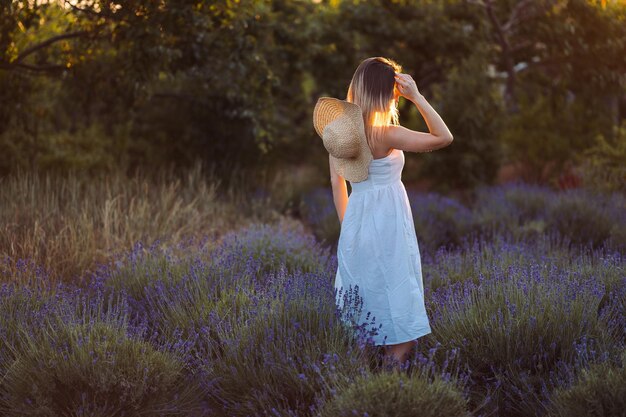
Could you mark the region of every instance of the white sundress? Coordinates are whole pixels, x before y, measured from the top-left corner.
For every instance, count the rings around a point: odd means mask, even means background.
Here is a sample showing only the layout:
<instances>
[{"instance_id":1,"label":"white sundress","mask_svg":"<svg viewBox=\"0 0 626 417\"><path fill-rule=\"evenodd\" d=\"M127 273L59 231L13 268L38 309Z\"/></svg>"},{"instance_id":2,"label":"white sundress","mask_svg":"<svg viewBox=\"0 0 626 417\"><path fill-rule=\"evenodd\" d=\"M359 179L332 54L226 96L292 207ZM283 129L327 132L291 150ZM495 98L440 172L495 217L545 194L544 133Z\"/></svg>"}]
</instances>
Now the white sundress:
<instances>
[{"instance_id":1,"label":"white sundress","mask_svg":"<svg viewBox=\"0 0 626 417\"><path fill-rule=\"evenodd\" d=\"M344 311L353 311L353 319L358 319L358 324L369 323L366 329L377 328L378 334L372 336L374 345L389 345L412 341L431 332L429 321L425 307L420 255L409 200L400 176L406 159L402 150L394 149L387 157L371 160L366 181L350 183L352 188L341 227L337 250L338 267L335 279L336 305ZM344 309L348 289L356 290L363 303L360 315L354 310ZM349 307L355 305L353 300Z\"/></svg>"}]
</instances>

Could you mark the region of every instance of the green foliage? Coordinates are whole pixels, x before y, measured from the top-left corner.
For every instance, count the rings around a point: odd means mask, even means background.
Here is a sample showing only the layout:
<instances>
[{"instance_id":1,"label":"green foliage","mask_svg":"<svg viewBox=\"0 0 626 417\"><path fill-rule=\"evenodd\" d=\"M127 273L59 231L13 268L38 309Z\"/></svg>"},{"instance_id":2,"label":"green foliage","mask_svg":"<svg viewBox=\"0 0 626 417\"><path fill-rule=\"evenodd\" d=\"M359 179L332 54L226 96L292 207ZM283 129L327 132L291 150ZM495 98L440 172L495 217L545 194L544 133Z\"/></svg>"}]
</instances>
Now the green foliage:
<instances>
[{"instance_id":1,"label":"green foliage","mask_svg":"<svg viewBox=\"0 0 626 417\"><path fill-rule=\"evenodd\" d=\"M590 137L599 132L607 126L606 120L602 115L595 118L589 116L589 102L580 100L570 101L565 96L555 92L550 97L538 92L534 94L527 93L520 96L520 112L506 117L505 127L501 136L504 147L504 154L507 161L514 163L519 162L524 168L523 177L526 182L539 182L554 178L561 174L567 162L571 160L588 146Z\"/></svg>"},{"instance_id":2,"label":"green foliage","mask_svg":"<svg viewBox=\"0 0 626 417\"><path fill-rule=\"evenodd\" d=\"M340 390L337 395L326 403L320 415L324 417L341 417L358 416L381 417L389 416L406 417L412 416L431 417L466 417L470 415L466 407L466 401L460 391L451 383L437 377L430 381L426 378L418 375L409 376L403 372L392 371L373 374L359 375L350 385Z\"/></svg>"},{"instance_id":3,"label":"green foliage","mask_svg":"<svg viewBox=\"0 0 626 417\"><path fill-rule=\"evenodd\" d=\"M42 327L41 312L45 312L54 299L54 292L50 291L32 291L17 289L9 286L11 292L3 293L0 299L0 329L2 329L2 336L0 339L0 373L5 374L18 353L26 347L23 343L21 333L25 331L42 332Z\"/></svg>"},{"instance_id":4,"label":"green foliage","mask_svg":"<svg viewBox=\"0 0 626 417\"><path fill-rule=\"evenodd\" d=\"M325 95L343 98L356 65L368 56L386 55L400 62L447 122L456 140L450 147L424 156L422 169L411 179L429 177L442 189L492 182L503 153L528 165L528 176L539 176L545 166L558 174L560 166L586 148L592 135L605 134L622 116L615 104L624 86L625 11L616 4L594 4L583 0L514 4L510 2L485 3L458 1L330 1L289 0L192 2L172 0L166 4L133 0L118 3L102 1L73 3L18 1L0 2L0 175L25 166L35 169L122 169L141 165L155 169L169 163L183 168L197 159L213 164L218 175L229 182L232 170L241 169L256 173L263 167L308 162L313 166L326 155L309 122L316 98ZM413 105L404 102L400 108L403 124L416 130L428 128ZM506 114L500 89L515 87L514 103L520 102L521 114ZM511 48L502 48L501 30ZM512 65L515 74L502 78ZM498 28L489 11L503 24Z\"/></svg>"},{"instance_id":5,"label":"green foliage","mask_svg":"<svg viewBox=\"0 0 626 417\"><path fill-rule=\"evenodd\" d=\"M124 259L115 259L114 266L108 275L106 283L107 288L113 292L119 292L123 291L135 300L140 301L145 301L146 292L158 286L164 286L171 287L183 281L186 273L190 270L194 257L191 252L182 258L177 257L167 250L162 251L157 249L147 250L140 244L136 244L132 252Z\"/></svg>"},{"instance_id":6,"label":"green foliage","mask_svg":"<svg viewBox=\"0 0 626 417\"><path fill-rule=\"evenodd\" d=\"M615 126L612 135L607 137L601 134L595 135L593 145L584 151L580 159L582 164L581 169L584 183L587 187L608 192L618 191L626 193L626 122L623 121L621 126Z\"/></svg>"},{"instance_id":7,"label":"green foliage","mask_svg":"<svg viewBox=\"0 0 626 417\"><path fill-rule=\"evenodd\" d=\"M498 141L501 120L504 114L502 105L487 71L487 53L478 45L472 55L462 60L448 73L446 84L439 84L434 87L434 107L446 123L455 138L451 145L435 152L424 155L419 177L428 177L434 180L437 188L464 187L474 186L483 183L491 183L495 178L499 165L500 155Z\"/></svg>"},{"instance_id":8,"label":"green foliage","mask_svg":"<svg viewBox=\"0 0 626 417\"><path fill-rule=\"evenodd\" d=\"M559 388L554 392L552 400L552 408L548 416L553 417L586 416L591 417L626 417L626 350L622 355L622 363L616 365L609 361L592 365L588 368L581 370L578 380L572 386Z\"/></svg>"},{"instance_id":9,"label":"green foliage","mask_svg":"<svg viewBox=\"0 0 626 417\"><path fill-rule=\"evenodd\" d=\"M471 369L488 373L491 365L500 371L512 367L518 370L528 369L534 372L543 372L542 368L533 368L535 353L539 345L549 347L552 357L543 358L547 366L557 358L563 358L574 353L572 346L577 339L592 330L598 323L588 323L588 309L597 309L600 298L588 293L578 294L572 304L566 305L555 303L563 288L546 288L542 283L523 282L516 276L509 275L505 281L491 282L478 290L471 291L463 304L444 306L435 334L436 339L450 345L464 346L466 360L472 363ZM573 326L561 326L565 322L577 325ZM512 346L510 340L517 340Z\"/></svg>"},{"instance_id":10,"label":"green foliage","mask_svg":"<svg viewBox=\"0 0 626 417\"><path fill-rule=\"evenodd\" d=\"M32 334L29 328L20 329L20 347L14 351L15 359L9 365L0 385L0 410L8 415L23 416L47 416L86 413L97 416L121 416L131 410L150 416L174 416L201 410L198 398L202 393L201 389L187 379L182 361L173 354L157 350L145 341L128 336L120 321L95 318L92 322L79 320L66 320L60 311L53 311L45 322L46 330Z\"/></svg>"},{"instance_id":11,"label":"green foliage","mask_svg":"<svg viewBox=\"0 0 626 417\"><path fill-rule=\"evenodd\" d=\"M51 171L61 172L75 170L94 173L110 172L118 168L120 162L116 155L123 155L125 151L124 145L128 138L128 134L121 129L115 129L115 133L112 137L106 134L101 126L94 124L75 132L62 131L41 135L36 142L37 152L31 152L33 145L32 138L27 132L13 128L6 131L0 138L0 171L7 172L17 168L42 172Z\"/></svg>"},{"instance_id":12,"label":"green foliage","mask_svg":"<svg viewBox=\"0 0 626 417\"><path fill-rule=\"evenodd\" d=\"M578 0L574 1L539 2L518 5L511 2L497 2L489 4L488 10L480 6L474 6L477 12L488 14L493 11L494 19L485 19L492 39L496 41L494 59L489 60L503 77L502 84L505 99L510 92L512 104L501 117L502 135L499 139L503 145L501 150L506 160L501 163L521 163L525 181L552 181L561 174L565 166L589 145L591 137L599 133L606 133L622 116L610 101L618 99L614 92L624 90L624 73L626 62L623 52L626 38L625 7L614 2L610 4ZM603 51L600 57L597 50Z\"/></svg>"}]
</instances>

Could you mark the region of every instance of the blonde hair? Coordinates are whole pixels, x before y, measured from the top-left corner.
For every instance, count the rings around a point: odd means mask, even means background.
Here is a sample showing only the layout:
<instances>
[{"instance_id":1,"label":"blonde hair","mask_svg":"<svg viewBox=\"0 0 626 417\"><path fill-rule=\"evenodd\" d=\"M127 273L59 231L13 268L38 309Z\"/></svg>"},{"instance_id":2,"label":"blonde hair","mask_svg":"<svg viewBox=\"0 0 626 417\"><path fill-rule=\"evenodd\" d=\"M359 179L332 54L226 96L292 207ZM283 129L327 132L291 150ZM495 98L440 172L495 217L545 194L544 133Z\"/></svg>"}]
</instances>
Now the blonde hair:
<instances>
[{"instance_id":1,"label":"blonde hair","mask_svg":"<svg viewBox=\"0 0 626 417\"><path fill-rule=\"evenodd\" d=\"M370 149L374 149L374 144L379 144L385 134L388 125L399 125L398 110L394 98L395 74L402 71L401 65L390 59L382 57L371 57L362 61L356 69L349 86L347 94L346 101L354 103L361 107L363 115L366 136Z\"/></svg>"}]
</instances>

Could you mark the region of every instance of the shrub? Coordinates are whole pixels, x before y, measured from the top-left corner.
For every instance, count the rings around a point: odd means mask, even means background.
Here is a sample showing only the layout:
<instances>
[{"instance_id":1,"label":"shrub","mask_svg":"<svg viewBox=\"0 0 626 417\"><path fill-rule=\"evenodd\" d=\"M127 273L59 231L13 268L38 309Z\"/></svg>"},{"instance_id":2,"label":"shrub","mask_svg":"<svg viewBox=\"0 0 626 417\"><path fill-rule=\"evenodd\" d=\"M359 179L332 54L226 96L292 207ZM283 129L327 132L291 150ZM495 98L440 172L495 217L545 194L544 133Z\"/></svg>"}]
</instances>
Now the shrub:
<instances>
[{"instance_id":1,"label":"shrub","mask_svg":"<svg viewBox=\"0 0 626 417\"><path fill-rule=\"evenodd\" d=\"M582 246L572 246L562 245L560 239L550 234L538 235L535 240L508 238L498 234L492 237L483 235L467 241L460 248L450 249L441 248L432 256L425 256L422 263L425 287L431 290L469 280L478 285L480 278L493 278L501 271L518 269L522 264L529 269L533 262L540 262L562 271L573 271L578 275L594 276L601 279L607 292L623 286L623 257L621 253L605 247L593 248Z\"/></svg>"},{"instance_id":2,"label":"shrub","mask_svg":"<svg viewBox=\"0 0 626 417\"><path fill-rule=\"evenodd\" d=\"M173 352L160 351L135 335L133 330L125 326L126 320L123 308L106 307L105 299L76 298L64 300L46 320L46 331L35 332L20 330L20 348L14 351L15 359L9 366L0 386L0 409L9 415L20 416L90 415L97 416L119 416L137 413L150 416L196 415L202 411L200 386L189 379L184 370L183 364Z\"/></svg>"},{"instance_id":3,"label":"shrub","mask_svg":"<svg viewBox=\"0 0 626 417\"><path fill-rule=\"evenodd\" d=\"M187 279L180 285L169 287L156 286L153 291L149 291L142 306L145 313L150 338L158 343L183 352L186 363L193 369L196 358L209 359L222 349L222 340L216 329L220 326L231 325L249 320L254 311L253 300L255 294L243 285L237 287L223 287L207 279Z\"/></svg>"},{"instance_id":4,"label":"shrub","mask_svg":"<svg viewBox=\"0 0 626 417\"><path fill-rule=\"evenodd\" d=\"M336 385L350 380L367 366L364 351L354 344L353 335L338 319L332 297L333 289L325 275L299 272L291 275L277 274L259 299L249 320L236 323L226 323L218 329L218 337L222 342L216 349L216 358L205 361L203 368L207 373L207 379L218 381L211 385L210 396L230 416L266 415L267 411L279 415L310 415Z\"/></svg>"},{"instance_id":5,"label":"shrub","mask_svg":"<svg viewBox=\"0 0 626 417\"><path fill-rule=\"evenodd\" d=\"M217 261L225 256L229 257L230 267L238 268L245 265L248 259L260 261L261 267L258 271L258 278L277 270L282 266L289 272L302 271L308 272L323 271L331 253L328 248L316 241L315 237L304 229L303 224L297 221L282 220L276 224L255 223L247 227L230 232L224 236L220 247L213 253Z\"/></svg>"},{"instance_id":6,"label":"shrub","mask_svg":"<svg viewBox=\"0 0 626 417\"><path fill-rule=\"evenodd\" d=\"M196 248L189 248L189 253L183 257L176 257L170 248L160 249L156 244L151 247L147 248L140 242L136 242L130 251L120 255L107 265L102 266L90 277L89 288L103 290L108 293L118 293L123 292L132 299L140 303L145 299L147 293L158 285L166 285L171 286L181 281L188 272L197 256L192 251Z\"/></svg>"},{"instance_id":7,"label":"shrub","mask_svg":"<svg viewBox=\"0 0 626 417\"><path fill-rule=\"evenodd\" d=\"M361 416L378 417L394 416L399 417L407 416L434 417L458 417L470 415L466 408L467 402L460 391L452 384L437 377L430 381L426 378L415 375L410 377L404 372L391 371L372 374L360 375L349 385L337 393L335 397L329 400L322 409L320 416L325 417Z\"/></svg>"},{"instance_id":8,"label":"shrub","mask_svg":"<svg viewBox=\"0 0 626 417\"><path fill-rule=\"evenodd\" d=\"M552 417L586 416L591 417L626 417L626 351L623 352L621 365L616 365L609 361L602 362L581 370L578 380L570 386L556 389L553 395L551 409L548 415Z\"/></svg>"},{"instance_id":9,"label":"shrub","mask_svg":"<svg viewBox=\"0 0 626 417\"><path fill-rule=\"evenodd\" d=\"M515 228L531 221L544 219L546 208L550 199L555 193L547 187L521 183L513 183L504 185L479 187L475 191L474 202L476 221L483 227L498 230Z\"/></svg>"},{"instance_id":10,"label":"shrub","mask_svg":"<svg viewBox=\"0 0 626 417\"><path fill-rule=\"evenodd\" d=\"M16 353L25 349L20 336L23 331L37 333L43 331L46 318L56 309L56 301L55 292L49 288L34 288L13 284L4 284L0 290L0 374L4 374L16 357Z\"/></svg>"},{"instance_id":11,"label":"shrub","mask_svg":"<svg viewBox=\"0 0 626 417\"><path fill-rule=\"evenodd\" d=\"M626 159L626 122L622 121L620 126L614 126L612 136L606 137L602 134L598 134L594 136L594 142L592 146L584 151L578 158L581 163L580 169L585 187L595 190L600 190L608 192L626 192L626 166L624 162Z\"/></svg>"},{"instance_id":12,"label":"shrub","mask_svg":"<svg viewBox=\"0 0 626 417\"><path fill-rule=\"evenodd\" d=\"M617 236L619 232L613 230L626 229L626 217L624 210L626 199L618 194L609 195L577 189L565 191L556 195L547 207L547 231L554 231L568 238L572 243L581 244L590 244L596 247L606 243L612 235Z\"/></svg>"},{"instance_id":13,"label":"shrub","mask_svg":"<svg viewBox=\"0 0 626 417\"><path fill-rule=\"evenodd\" d=\"M545 214L546 208L554 192L545 187L521 183L514 183L501 186L488 186L478 187L474 192L474 221L484 234L491 236L498 234L508 234L515 237L525 237L529 235L533 238L535 234L543 232L545 228Z\"/></svg>"},{"instance_id":14,"label":"shrub","mask_svg":"<svg viewBox=\"0 0 626 417\"><path fill-rule=\"evenodd\" d=\"M460 245L465 237L472 231L472 215L470 210L452 198L445 197L434 193L412 194L409 199L419 245L431 253L442 246L451 247Z\"/></svg>"},{"instance_id":15,"label":"shrub","mask_svg":"<svg viewBox=\"0 0 626 417\"><path fill-rule=\"evenodd\" d=\"M488 64L489 49L474 43L470 54L465 56L454 65L446 75L446 83L435 83L432 88L433 101L455 138L451 145L437 152L430 152L420 155L420 166L415 175L418 179L429 178L440 189L470 188L478 184L492 181L495 177L502 158L500 134L503 120L506 115L501 96L490 79ZM412 111L416 113L421 126L409 126L414 129L428 131L428 127L415 108L409 105ZM403 177L412 173L404 171Z\"/></svg>"},{"instance_id":16,"label":"shrub","mask_svg":"<svg viewBox=\"0 0 626 417\"><path fill-rule=\"evenodd\" d=\"M492 278L500 271L515 267L523 263L527 263L531 257L540 256L551 262L557 262L563 256L571 256L570 251L560 249L545 237L538 239L531 243L523 240L507 239L498 234L491 238L485 236L465 241L459 248L446 248L442 247L432 256L424 256L422 267L425 288L430 291L434 291L440 288L461 284L468 281L478 285L483 278Z\"/></svg>"},{"instance_id":17,"label":"shrub","mask_svg":"<svg viewBox=\"0 0 626 417\"><path fill-rule=\"evenodd\" d=\"M564 93L546 95L529 90L517 92L519 111L505 116L503 122L504 128L498 140L503 144L504 159L513 163L520 163L524 170L524 179L529 182L538 182L552 179L560 174L569 161L589 146L589 136L605 130L611 122L608 117L585 117L592 96L587 100L569 100Z\"/></svg>"},{"instance_id":18,"label":"shrub","mask_svg":"<svg viewBox=\"0 0 626 417\"><path fill-rule=\"evenodd\" d=\"M481 187L475 191L473 221L485 236L494 237L498 234L511 237L532 240L543 234L555 234L570 244L590 244L596 247L603 245L617 248L626 247L626 216L623 209L626 203L624 196L618 193L609 194L583 189L571 189L559 192L544 187L520 183L501 186Z\"/></svg>"},{"instance_id":19,"label":"shrub","mask_svg":"<svg viewBox=\"0 0 626 417\"><path fill-rule=\"evenodd\" d=\"M108 266L103 267L93 276L88 289L108 295L122 295L128 303L133 325L144 326L150 341L164 346L173 347L184 353L184 357L188 362L198 355L207 355L205 338L213 338L215 344L219 341L214 330L216 324L224 320L234 321L246 319L257 273L262 267L261 260L249 259L243 264L239 264L241 254L229 250L226 254L216 250L206 253L202 252L205 245L179 245L178 249L184 256L176 256L171 249L163 250L157 247L145 248L138 243L133 250Z\"/></svg>"},{"instance_id":20,"label":"shrub","mask_svg":"<svg viewBox=\"0 0 626 417\"><path fill-rule=\"evenodd\" d=\"M331 243L336 242L340 236L341 224L338 219L336 210L333 199L332 189L329 186L324 188L317 188L303 195L300 205L300 210L305 221L311 225L316 237L324 242Z\"/></svg>"},{"instance_id":21,"label":"shrub","mask_svg":"<svg viewBox=\"0 0 626 417\"><path fill-rule=\"evenodd\" d=\"M626 278L623 273L619 275L619 280L612 285L608 286L607 291L603 300L602 308L600 312L600 317L606 325L610 334L614 336L616 340L621 340L623 344L626 344ZM602 275L606 274L604 270Z\"/></svg>"},{"instance_id":22,"label":"shrub","mask_svg":"<svg viewBox=\"0 0 626 417\"><path fill-rule=\"evenodd\" d=\"M572 257L574 250L549 252L544 241L537 250L531 242L518 246L500 246L483 254L483 246L476 245L475 249L459 259L464 268L454 268L460 272L448 286L441 277L439 287L427 296L427 306L432 320L434 338L447 348L459 348L466 367L471 370L474 383L480 388L473 392L472 403L479 403L488 397L491 405L510 416L540 414L543 408L551 387L558 383L558 373L562 367L575 367L613 352L619 345L619 340L598 314L607 285L617 285L614 281L619 274L621 261L618 257L606 262L593 265L584 257ZM439 264L447 264L449 257L442 253Z\"/></svg>"}]
</instances>

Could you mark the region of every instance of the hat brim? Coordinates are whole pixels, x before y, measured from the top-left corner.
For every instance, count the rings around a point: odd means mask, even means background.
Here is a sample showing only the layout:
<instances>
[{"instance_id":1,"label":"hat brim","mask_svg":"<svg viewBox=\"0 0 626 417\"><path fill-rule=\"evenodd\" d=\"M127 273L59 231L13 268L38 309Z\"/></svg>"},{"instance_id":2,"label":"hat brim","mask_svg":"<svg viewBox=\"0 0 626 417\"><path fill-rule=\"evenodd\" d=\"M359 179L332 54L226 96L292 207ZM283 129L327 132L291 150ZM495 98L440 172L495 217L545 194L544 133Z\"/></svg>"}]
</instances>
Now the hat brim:
<instances>
[{"instance_id":1,"label":"hat brim","mask_svg":"<svg viewBox=\"0 0 626 417\"><path fill-rule=\"evenodd\" d=\"M345 179L351 182L360 182L368 179L370 162L374 159L367 142L361 108L357 105L344 100L340 100L332 97L320 97L317 102L313 114L313 121L314 127L319 136L322 138L324 129L327 125L341 115L346 114L349 116L349 120L353 121L359 137L359 151L357 156L352 158L339 158L329 155L329 158L336 172Z\"/></svg>"}]
</instances>

